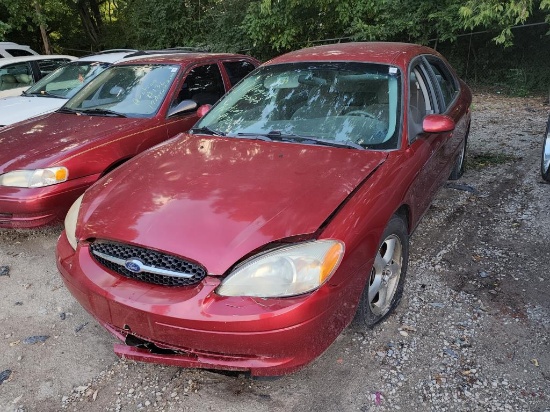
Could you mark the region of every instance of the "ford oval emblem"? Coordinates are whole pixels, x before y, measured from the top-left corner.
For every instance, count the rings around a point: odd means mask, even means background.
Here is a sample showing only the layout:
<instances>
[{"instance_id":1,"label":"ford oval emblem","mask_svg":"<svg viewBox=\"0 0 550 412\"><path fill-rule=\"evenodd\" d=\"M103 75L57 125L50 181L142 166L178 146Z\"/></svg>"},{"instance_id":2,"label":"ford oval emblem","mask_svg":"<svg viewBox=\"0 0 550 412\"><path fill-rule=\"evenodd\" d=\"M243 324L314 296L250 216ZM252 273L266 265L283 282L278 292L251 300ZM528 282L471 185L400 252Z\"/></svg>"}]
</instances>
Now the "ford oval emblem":
<instances>
[{"instance_id":1,"label":"ford oval emblem","mask_svg":"<svg viewBox=\"0 0 550 412\"><path fill-rule=\"evenodd\" d=\"M126 261L124 265L126 269L134 273L138 273L142 271L143 265L143 263L139 260L135 259L131 259Z\"/></svg>"}]
</instances>

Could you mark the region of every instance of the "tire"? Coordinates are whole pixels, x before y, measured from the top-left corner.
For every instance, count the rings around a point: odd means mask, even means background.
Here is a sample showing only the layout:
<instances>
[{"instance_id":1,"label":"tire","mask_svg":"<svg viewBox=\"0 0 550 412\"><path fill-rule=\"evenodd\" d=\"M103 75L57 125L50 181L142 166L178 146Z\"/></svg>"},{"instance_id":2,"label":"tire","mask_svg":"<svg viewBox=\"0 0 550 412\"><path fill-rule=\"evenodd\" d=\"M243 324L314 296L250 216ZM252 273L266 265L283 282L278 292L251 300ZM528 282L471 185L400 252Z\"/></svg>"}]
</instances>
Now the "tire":
<instances>
[{"instance_id":1,"label":"tire","mask_svg":"<svg viewBox=\"0 0 550 412\"><path fill-rule=\"evenodd\" d=\"M460 153L457 158L454 165L448 180L458 180L464 174L466 160L467 144L468 132L464 139L462 144Z\"/></svg>"},{"instance_id":2,"label":"tire","mask_svg":"<svg viewBox=\"0 0 550 412\"><path fill-rule=\"evenodd\" d=\"M550 116L547 123L546 132L544 136L542 149L541 162L541 176L545 181L550 182Z\"/></svg>"},{"instance_id":3,"label":"tire","mask_svg":"<svg viewBox=\"0 0 550 412\"><path fill-rule=\"evenodd\" d=\"M359 302L356 315L356 326L371 328L384 319L396 308L401 299L408 265L409 249L409 238L406 224L403 218L393 215L383 233L374 263Z\"/></svg>"}]
</instances>

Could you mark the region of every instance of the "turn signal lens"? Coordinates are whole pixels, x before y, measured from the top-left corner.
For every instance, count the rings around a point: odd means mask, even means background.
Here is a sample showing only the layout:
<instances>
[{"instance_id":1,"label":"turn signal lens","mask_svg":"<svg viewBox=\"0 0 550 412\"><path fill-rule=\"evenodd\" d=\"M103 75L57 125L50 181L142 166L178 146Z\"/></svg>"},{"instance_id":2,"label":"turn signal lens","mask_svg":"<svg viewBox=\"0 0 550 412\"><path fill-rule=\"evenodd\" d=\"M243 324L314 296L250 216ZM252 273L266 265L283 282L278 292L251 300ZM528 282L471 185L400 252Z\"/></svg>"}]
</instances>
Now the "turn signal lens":
<instances>
[{"instance_id":1,"label":"turn signal lens","mask_svg":"<svg viewBox=\"0 0 550 412\"><path fill-rule=\"evenodd\" d=\"M54 167L42 169L30 170L16 170L0 175L0 186L18 187L27 188L35 188L53 185L64 182L68 179L68 169L62 166Z\"/></svg>"}]
</instances>

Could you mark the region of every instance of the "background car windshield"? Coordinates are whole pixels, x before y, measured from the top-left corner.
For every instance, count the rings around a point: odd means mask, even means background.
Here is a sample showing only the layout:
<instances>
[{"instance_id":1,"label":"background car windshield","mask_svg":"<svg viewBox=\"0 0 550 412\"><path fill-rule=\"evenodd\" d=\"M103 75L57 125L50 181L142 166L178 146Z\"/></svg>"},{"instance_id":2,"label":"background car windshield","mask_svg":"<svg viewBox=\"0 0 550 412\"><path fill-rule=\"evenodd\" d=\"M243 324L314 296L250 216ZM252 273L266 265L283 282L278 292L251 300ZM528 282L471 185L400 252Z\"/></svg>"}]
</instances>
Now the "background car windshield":
<instances>
[{"instance_id":1,"label":"background car windshield","mask_svg":"<svg viewBox=\"0 0 550 412\"><path fill-rule=\"evenodd\" d=\"M92 79L108 67L110 63L90 62L73 62L61 67L42 79L26 91L26 94L37 94L52 95L65 98L70 98Z\"/></svg>"},{"instance_id":2,"label":"background car windshield","mask_svg":"<svg viewBox=\"0 0 550 412\"><path fill-rule=\"evenodd\" d=\"M401 88L400 71L395 67L375 64L342 62L338 63L306 63L266 66L247 78L231 92L198 123L196 127L207 127L230 136L257 134L279 133L283 135L292 134L342 142L352 141L364 147L380 149L392 149L397 147L401 107Z\"/></svg>"},{"instance_id":3,"label":"background car windshield","mask_svg":"<svg viewBox=\"0 0 550 412\"><path fill-rule=\"evenodd\" d=\"M131 117L147 117L155 114L163 101L179 69L178 65L134 65L112 66L103 72L65 104L65 108L81 111L86 110L110 110Z\"/></svg>"}]
</instances>

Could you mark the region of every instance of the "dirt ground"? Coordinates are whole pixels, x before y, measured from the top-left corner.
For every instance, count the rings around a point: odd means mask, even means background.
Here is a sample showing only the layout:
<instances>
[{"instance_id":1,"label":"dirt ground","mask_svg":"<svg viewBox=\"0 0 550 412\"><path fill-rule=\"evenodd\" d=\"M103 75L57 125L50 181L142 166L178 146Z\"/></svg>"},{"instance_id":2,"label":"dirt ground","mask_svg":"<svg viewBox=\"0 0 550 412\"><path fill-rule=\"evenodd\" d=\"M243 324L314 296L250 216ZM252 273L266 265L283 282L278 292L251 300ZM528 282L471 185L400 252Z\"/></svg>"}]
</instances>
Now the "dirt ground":
<instances>
[{"instance_id":1,"label":"dirt ground","mask_svg":"<svg viewBox=\"0 0 550 412\"><path fill-rule=\"evenodd\" d=\"M372 331L348 327L324 355L299 372L273 381L251 380L243 376L228 376L206 371L188 370L120 360L112 352L113 339L78 305L64 287L55 267L54 246L62 227L31 231L0 231L0 411L315 411L527 411L550 412L550 184L542 184L539 173L542 138L549 109L543 98L514 98L475 94L467 170L462 179L443 187L412 238L411 258L404 298L396 313Z\"/></svg>"}]
</instances>

